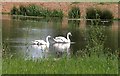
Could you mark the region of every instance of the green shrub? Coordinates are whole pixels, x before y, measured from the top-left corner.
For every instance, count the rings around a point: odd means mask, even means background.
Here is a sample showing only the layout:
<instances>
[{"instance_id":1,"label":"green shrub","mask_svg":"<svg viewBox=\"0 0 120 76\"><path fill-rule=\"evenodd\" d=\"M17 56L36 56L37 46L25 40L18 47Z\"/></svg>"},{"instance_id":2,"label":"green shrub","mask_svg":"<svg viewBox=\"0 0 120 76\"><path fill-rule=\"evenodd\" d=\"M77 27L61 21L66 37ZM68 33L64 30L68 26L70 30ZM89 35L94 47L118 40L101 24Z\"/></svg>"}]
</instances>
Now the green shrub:
<instances>
[{"instance_id":1,"label":"green shrub","mask_svg":"<svg viewBox=\"0 0 120 76\"><path fill-rule=\"evenodd\" d=\"M99 20L91 20L93 21L87 20L86 23L88 25L92 25L90 24L95 25L99 25L110 26L112 24L112 20L110 20L107 22L103 22L104 20L113 19L113 16L111 11L107 10L102 10L93 8L89 8L88 10L87 8L86 15L86 19L101 19Z\"/></svg>"},{"instance_id":2,"label":"green shrub","mask_svg":"<svg viewBox=\"0 0 120 76\"><path fill-rule=\"evenodd\" d=\"M63 16L63 12L60 10L49 10L36 5L31 4L31 5L26 6L26 7L22 5L21 4L19 8L16 8L15 5L11 11L12 16L13 14L17 15L21 15L34 16L38 16L42 17L40 16L45 17L58 17L62 18Z\"/></svg>"},{"instance_id":3,"label":"green shrub","mask_svg":"<svg viewBox=\"0 0 120 76\"><path fill-rule=\"evenodd\" d=\"M72 7L70 11L68 13L69 18L80 18L80 11L79 7Z\"/></svg>"},{"instance_id":4,"label":"green shrub","mask_svg":"<svg viewBox=\"0 0 120 76\"><path fill-rule=\"evenodd\" d=\"M86 12L86 19L99 19L101 14L102 14L102 11L98 9L90 8L88 8Z\"/></svg>"},{"instance_id":5,"label":"green shrub","mask_svg":"<svg viewBox=\"0 0 120 76\"><path fill-rule=\"evenodd\" d=\"M20 15L26 15L26 7L22 5L21 4L19 8L20 12Z\"/></svg>"},{"instance_id":6,"label":"green shrub","mask_svg":"<svg viewBox=\"0 0 120 76\"><path fill-rule=\"evenodd\" d=\"M105 28L102 26L97 26L99 25L94 26L90 25L92 26L89 26L89 29L85 31L86 35L86 41L87 45L86 45L84 50L89 53L86 53L90 55L88 56L95 55L99 57L100 53L102 55L103 52L106 51L104 45L105 45L106 37L105 32Z\"/></svg>"},{"instance_id":7,"label":"green shrub","mask_svg":"<svg viewBox=\"0 0 120 76\"><path fill-rule=\"evenodd\" d=\"M53 10L51 14L52 17L63 17L63 12L60 10Z\"/></svg>"},{"instance_id":8,"label":"green shrub","mask_svg":"<svg viewBox=\"0 0 120 76\"><path fill-rule=\"evenodd\" d=\"M99 9L92 8L88 8L86 12L86 19L113 19L113 16L111 11L107 10L103 10L103 11Z\"/></svg>"},{"instance_id":9,"label":"green shrub","mask_svg":"<svg viewBox=\"0 0 120 76\"><path fill-rule=\"evenodd\" d=\"M100 18L101 19L113 19L113 15L111 11L107 10L103 10L101 15Z\"/></svg>"},{"instance_id":10,"label":"green shrub","mask_svg":"<svg viewBox=\"0 0 120 76\"><path fill-rule=\"evenodd\" d=\"M38 16L40 11L39 10L40 7L39 7L35 5L30 5L28 6L27 6L26 10L26 14L29 16Z\"/></svg>"},{"instance_id":11,"label":"green shrub","mask_svg":"<svg viewBox=\"0 0 120 76\"><path fill-rule=\"evenodd\" d=\"M13 8L11 10L11 15L18 15L19 13L19 9L17 7L13 6Z\"/></svg>"},{"instance_id":12,"label":"green shrub","mask_svg":"<svg viewBox=\"0 0 120 76\"><path fill-rule=\"evenodd\" d=\"M45 10L42 10L42 14L43 12L42 16L45 17L50 17L51 15L51 11L47 9L43 9Z\"/></svg>"}]
</instances>

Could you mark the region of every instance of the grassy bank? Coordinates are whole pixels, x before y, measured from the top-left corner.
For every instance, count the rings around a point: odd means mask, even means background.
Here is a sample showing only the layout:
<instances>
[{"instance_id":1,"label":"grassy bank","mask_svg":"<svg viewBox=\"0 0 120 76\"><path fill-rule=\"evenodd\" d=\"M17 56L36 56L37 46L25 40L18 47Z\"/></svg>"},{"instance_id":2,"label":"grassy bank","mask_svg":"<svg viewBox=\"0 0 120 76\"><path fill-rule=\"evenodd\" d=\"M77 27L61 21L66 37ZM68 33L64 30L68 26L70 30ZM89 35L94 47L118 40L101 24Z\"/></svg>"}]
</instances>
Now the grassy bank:
<instances>
[{"instance_id":1,"label":"grassy bank","mask_svg":"<svg viewBox=\"0 0 120 76\"><path fill-rule=\"evenodd\" d=\"M3 66L2 73L5 74L117 74L118 72L118 66L117 62L118 63L117 59L113 60L110 60L103 57L98 57L100 58L93 56L91 57L78 58L74 58L66 59L67 58L56 60L51 59L47 60L39 60L36 62L35 62L31 60L26 61L22 59L9 59L11 58L5 59L3 61Z\"/></svg>"}]
</instances>

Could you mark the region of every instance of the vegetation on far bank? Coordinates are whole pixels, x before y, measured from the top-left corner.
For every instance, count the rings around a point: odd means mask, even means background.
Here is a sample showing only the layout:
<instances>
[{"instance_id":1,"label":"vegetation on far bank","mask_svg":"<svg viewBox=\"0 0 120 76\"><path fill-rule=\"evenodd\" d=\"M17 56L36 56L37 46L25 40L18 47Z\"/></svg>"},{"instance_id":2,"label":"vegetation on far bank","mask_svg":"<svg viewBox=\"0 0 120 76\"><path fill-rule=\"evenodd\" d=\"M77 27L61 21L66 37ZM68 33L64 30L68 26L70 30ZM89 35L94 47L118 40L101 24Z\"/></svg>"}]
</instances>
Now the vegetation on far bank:
<instances>
[{"instance_id":1,"label":"vegetation on far bank","mask_svg":"<svg viewBox=\"0 0 120 76\"><path fill-rule=\"evenodd\" d=\"M33 16L46 17L58 17L62 18L63 16L63 12L60 10L51 10L35 5L31 4L33 5L24 6L22 5L18 7L20 8L18 8L14 6L11 11L11 15L20 15L29 16Z\"/></svg>"},{"instance_id":2,"label":"vegetation on far bank","mask_svg":"<svg viewBox=\"0 0 120 76\"><path fill-rule=\"evenodd\" d=\"M33 5L35 4L31 4L27 6L20 5L19 7L14 6L11 10L11 15L18 15L31 16L46 17L58 17L62 18L64 15L62 10L56 10L58 9L50 10L41 6ZM109 19L114 19L114 17L111 11L106 9L102 10L97 8L87 8L86 11L86 19L100 19L104 20ZM72 18L77 19L81 17L81 15L80 8L76 6L77 7L71 7L69 11L68 12L68 18Z\"/></svg>"},{"instance_id":3,"label":"vegetation on far bank","mask_svg":"<svg viewBox=\"0 0 120 76\"><path fill-rule=\"evenodd\" d=\"M86 11L86 19L102 19L100 20L113 19L114 18L112 12L106 9L102 10L97 8L88 8Z\"/></svg>"},{"instance_id":4,"label":"vegetation on far bank","mask_svg":"<svg viewBox=\"0 0 120 76\"><path fill-rule=\"evenodd\" d=\"M76 19L80 18L80 8L78 7L72 7L68 13L68 17L71 18L76 18Z\"/></svg>"}]
</instances>

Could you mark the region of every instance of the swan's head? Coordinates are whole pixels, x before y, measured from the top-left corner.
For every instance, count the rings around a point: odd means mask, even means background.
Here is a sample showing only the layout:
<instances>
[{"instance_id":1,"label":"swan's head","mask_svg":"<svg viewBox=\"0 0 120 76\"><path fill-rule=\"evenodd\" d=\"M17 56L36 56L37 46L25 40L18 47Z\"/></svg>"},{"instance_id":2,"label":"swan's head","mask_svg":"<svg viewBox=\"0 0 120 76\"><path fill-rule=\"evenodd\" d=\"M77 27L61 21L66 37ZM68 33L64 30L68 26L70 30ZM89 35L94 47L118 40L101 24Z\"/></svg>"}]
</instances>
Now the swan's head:
<instances>
[{"instance_id":1,"label":"swan's head","mask_svg":"<svg viewBox=\"0 0 120 76\"><path fill-rule=\"evenodd\" d=\"M71 32L69 32L68 35L72 36Z\"/></svg>"},{"instance_id":2,"label":"swan's head","mask_svg":"<svg viewBox=\"0 0 120 76\"><path fill-rule=\"evenodd\" d=\"M47 38L51 38L52 37L48 35Z\"/></svg>"},{"instance_id":3,"label":"swan's head","mask_svg":"<svg viewBox=\"0 0 120 76\"><path fill-rule=\"evenodd\" d=\"M52 37L48 35L47 38L48 38Z\"/></svg>"}]
</instances>

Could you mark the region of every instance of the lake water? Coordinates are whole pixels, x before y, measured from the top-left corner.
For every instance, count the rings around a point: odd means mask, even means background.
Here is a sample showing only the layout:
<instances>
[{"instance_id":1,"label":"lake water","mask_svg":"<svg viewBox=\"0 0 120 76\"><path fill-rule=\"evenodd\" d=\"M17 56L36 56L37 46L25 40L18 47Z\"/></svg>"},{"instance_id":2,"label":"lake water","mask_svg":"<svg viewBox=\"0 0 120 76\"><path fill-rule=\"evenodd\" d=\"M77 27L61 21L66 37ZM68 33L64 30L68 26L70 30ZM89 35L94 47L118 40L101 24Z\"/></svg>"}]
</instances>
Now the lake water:
<instances>
[{"instance_id":1,"label":"lake water","mask_svg":"<svg viewBox=\"0 0 120 76\"><path fill-rule=\"evenodd\" d=\"M84 49L87 44L87 40L86 40L88 36L87 33L84 32L89 29L88 25L86 25L86 21L85 20L71 21L65 18L62 19L64 20L54 19L53 18L48 20L48 19L30 20L21 20L13 19L9 16L3 15L2 18L2 37L3 43L6 47L7 45L8 50L5 50L6 53L12 57L19 58L24 58L25 60L34 59L42 59L51 57L54 58L60 58L64 56L70 57L76 55L76 54L79 50ZM120 33L118 25L119 22L114 20L112 24L107 24L110 26L106 26L105 29L107 38L104 46L111 49L111 52L115 52L118 48L118 41ZM71 41L75 43L69 43L64 44L58 43L53 44L53 38L57 36L62 36L66 37L68 32L72 32L72 36L70 36ZM31 46L31 41L42 39L45 40L48 35L49 35L52 37L48 40L50 41L50 45L49 48L45 48L44 50L44 46L32 45Z\"/></svg>"}]
</instances>

